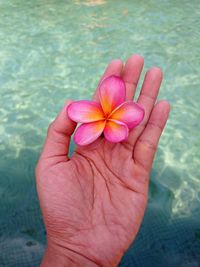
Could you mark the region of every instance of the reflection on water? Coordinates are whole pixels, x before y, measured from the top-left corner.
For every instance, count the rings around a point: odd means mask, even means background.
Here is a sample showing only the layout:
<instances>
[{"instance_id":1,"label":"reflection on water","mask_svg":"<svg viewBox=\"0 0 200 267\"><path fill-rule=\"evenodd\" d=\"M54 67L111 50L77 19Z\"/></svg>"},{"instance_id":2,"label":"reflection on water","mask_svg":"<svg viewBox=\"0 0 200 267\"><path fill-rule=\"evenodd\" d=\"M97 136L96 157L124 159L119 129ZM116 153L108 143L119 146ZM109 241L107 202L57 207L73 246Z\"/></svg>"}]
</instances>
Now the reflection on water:
<instances>
[{"instance_id":1,"label":"reflection on water","mask_svg":"<svg viewBox=\"0 0 200 267\"><path fill-rule=\"evenodd\" d=\"M96 6L105 4L107 2L104 0L89 0L85 1L75 1L76 4L90 6Z\"/></svg>"},{"instance_id":2,"label":"reflection on water","mask_svg":"<svg viewBox=\"0 0 200 267\"><path fill-rule=\"evenodd\" d=\"M39 155L49 122L53 119L67 98L74 99L90 98L101 74L109 60L120 57L124 60L134 52L142 54L146 60L145 70L152 65L162 66L165 77L160 98L166 98L171 102L172 110L170 119L160 144L151 175L149 204L141 230L136 240L122 260L120 266L156 267L160 266L199 267L200 257L200 171L200 126L199 122L200 112L199 107L200 97L199 90L200 86L199 71L200 64L199 1L171 1L151 0L147 2L135 1L77 1L44 1L2 0L0 4L0 88L0 204L0 266L16 267L38 266L44 249L45 241L45 232L37 200L34 178L34 167Z\"/></svg>"}]
</instances>

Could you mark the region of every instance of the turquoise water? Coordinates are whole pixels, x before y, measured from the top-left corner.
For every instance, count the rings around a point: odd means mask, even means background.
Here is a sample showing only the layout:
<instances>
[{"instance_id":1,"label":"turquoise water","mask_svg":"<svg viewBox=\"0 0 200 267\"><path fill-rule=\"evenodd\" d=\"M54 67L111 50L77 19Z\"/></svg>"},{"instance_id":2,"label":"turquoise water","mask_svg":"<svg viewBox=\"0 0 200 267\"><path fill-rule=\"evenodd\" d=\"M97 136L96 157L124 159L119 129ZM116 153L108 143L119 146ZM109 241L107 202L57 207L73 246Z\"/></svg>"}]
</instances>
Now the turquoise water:
<instances>
[{"instance_id":1,"label":"turquoise water","mask_svg":"<svg viewBox=\"0 0 200 267\"><path fill-rule=\"evenodd\" d=\"M162 67L165 77L159 97L168 99L172 106L170 119L162 138L151 175L150 196L145 218L136 240L122 260L120 266L149 267L195 267L200 266L200 125L200 78L199 74L200 64L200 33L199 29L200 13L200 1L130 1L111 1L101 0L91 1L38 0L34 1L14 0L0 0L0 198L0 267L27 267L38 266L44 250L45 242L45 232L38 204L35 187L34 168L40 152L48 124L54 118L66 99L70 98L75 99L90 98L106 65L111 59L121 57L124 61L131 53L139 53L145 57L145 71L154 64Z\"/></svg>"}]
</instances>

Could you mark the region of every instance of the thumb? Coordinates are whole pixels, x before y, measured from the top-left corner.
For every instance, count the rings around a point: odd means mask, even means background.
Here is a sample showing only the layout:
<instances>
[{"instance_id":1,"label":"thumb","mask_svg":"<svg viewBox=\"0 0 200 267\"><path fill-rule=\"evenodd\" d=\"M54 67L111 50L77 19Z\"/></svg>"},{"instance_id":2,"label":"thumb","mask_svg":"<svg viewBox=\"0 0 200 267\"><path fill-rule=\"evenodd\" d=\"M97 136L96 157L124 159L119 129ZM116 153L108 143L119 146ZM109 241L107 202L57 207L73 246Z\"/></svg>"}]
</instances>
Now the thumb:
<instances>
[{"instance_id":1,"label":"thumb","mask_svg":"<svg viewBox=\"0 0 200 267\"><path fill-rule=\"evenodd\" d=\"M47 135L43 149L41 156L41 158L59 157L60 156L65 157L68 161L68 155L70 142L70 138L74 131L76 126L76 123L69 119L68 115L67 114L67 108L72 101L68 100L65 104L63 108L56 118L49 126Z\"/></svg>"}]
</instances>

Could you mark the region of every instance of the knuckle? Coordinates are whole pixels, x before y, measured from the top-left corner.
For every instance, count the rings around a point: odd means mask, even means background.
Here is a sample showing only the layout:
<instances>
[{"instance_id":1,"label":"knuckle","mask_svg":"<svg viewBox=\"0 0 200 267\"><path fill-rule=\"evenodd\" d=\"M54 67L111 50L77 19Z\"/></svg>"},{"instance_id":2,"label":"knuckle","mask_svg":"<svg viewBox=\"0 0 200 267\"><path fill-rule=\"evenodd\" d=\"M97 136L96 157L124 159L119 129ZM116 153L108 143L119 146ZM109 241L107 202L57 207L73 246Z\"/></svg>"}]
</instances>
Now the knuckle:
<instances>
[{"instance_id":1,"label":"knuckle","mask_svg":"<svg viewBox=\"0 0 200 267\"><path fill-rule=\"evenodd\" d=\"M157 150L157 145L152 142L152 141L144 139L139 139L140 144L141 143L148 149L155 151Z\"/></svg>"},{"instance_id":2,"label":"knuckle","mask_svg":"<svg viewBox=\"0 0 200 267\"><path fill-rule=\"evenodd\" d=\"M54 126L55 122L53 121L49 124L47 132L48 132L48 133L53 131L54 130Z\"/></svg>"},{"instance_id":3,"label":"knuckle","mask_svg":"<svg viewBox=\"0 0 200 267\"><path fill-rule=\"evenodd\" d=\"M35 172L36 184L40 184L42 174L44 170L44 167L40 159L36 165L35 170Z\"/></svg>"},{"instance_id":4,"label":"knuckle","mask_svg":"<svg viewBox=\"0 0 200 267\"><path fill-rule=\"evenodd\" d=\"M35 167L35 173L36 181L37 181L39 176L40 170L40 162L38 162Z\"/></svg>"},{"instance_id":5,"label":"knuckle","mask_svg":"<svg viewBox=\"0 0 200 267\"><path fill-rule=\"evenodd\" d=\"M35 175L36 175L40 172L41 168L41 160L39 159L35 167Z\"/></svg>"}]
</instances>

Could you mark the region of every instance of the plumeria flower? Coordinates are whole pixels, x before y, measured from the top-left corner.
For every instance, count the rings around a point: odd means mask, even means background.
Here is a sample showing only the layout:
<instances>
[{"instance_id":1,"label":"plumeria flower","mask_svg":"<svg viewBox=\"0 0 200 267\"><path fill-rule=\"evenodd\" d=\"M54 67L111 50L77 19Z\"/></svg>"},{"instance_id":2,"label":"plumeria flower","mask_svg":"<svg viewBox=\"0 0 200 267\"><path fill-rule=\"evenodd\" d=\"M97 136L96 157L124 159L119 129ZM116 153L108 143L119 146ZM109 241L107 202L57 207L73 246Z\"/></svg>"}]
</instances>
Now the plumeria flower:
<instances>
[{"instance_id":1,"label":"plumeria flower","mask_svg":"<svg viewBox=\"0 0 200 267\"><path fill-rule=\"evenodd\" d=\"M128 136L129 130L135 127L140 124L143 119L144 115L144 109L138 104L132 101L125 101L126 97L126 89L124 81L120 77L112 75L104 79L100 84L97 90L99 102L86 100L74 101L69 105L67 110L69 118L75 122L82 123L76 130L74 136L74 140L76 144L81 145L88 145L94 141L103 134L105 138L110 142L117 143L126 140Z\"/></svg>"}]
</instances>

